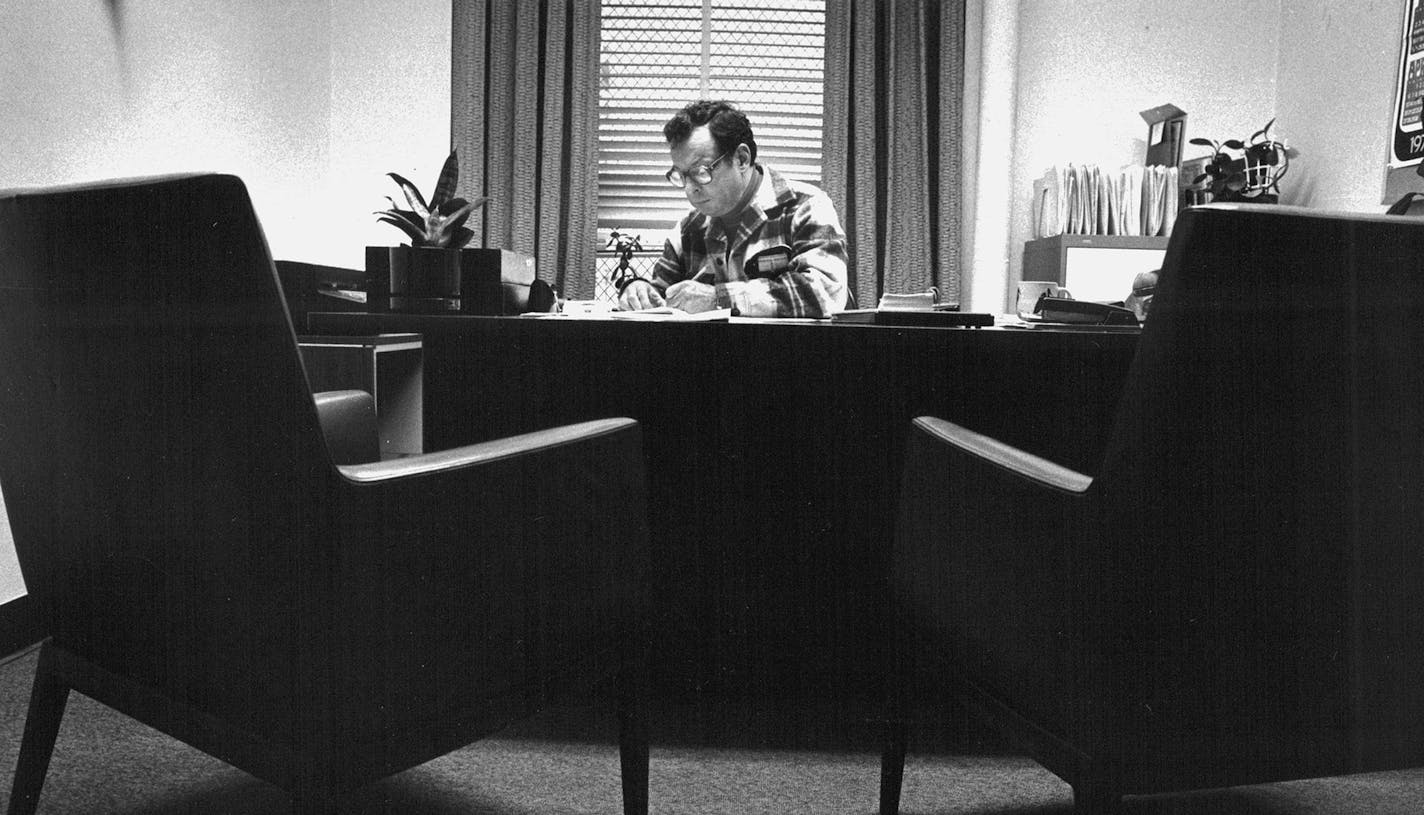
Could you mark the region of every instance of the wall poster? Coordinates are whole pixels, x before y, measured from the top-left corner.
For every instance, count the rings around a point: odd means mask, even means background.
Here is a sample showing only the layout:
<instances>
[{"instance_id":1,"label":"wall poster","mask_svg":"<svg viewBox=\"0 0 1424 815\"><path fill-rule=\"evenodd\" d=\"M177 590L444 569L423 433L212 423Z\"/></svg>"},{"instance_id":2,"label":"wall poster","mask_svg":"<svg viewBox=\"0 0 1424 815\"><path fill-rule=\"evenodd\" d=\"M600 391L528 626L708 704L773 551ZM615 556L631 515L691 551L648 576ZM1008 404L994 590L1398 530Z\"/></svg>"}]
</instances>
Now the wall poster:
<instances>
[{"instance_id":1,"label":"wall poster","mask_svg":"<svg viewBox=\"0 0 1424 815\"><path fill-rule=\"evenodd\" d=\"M1394 115L1394 128L1390 161L1390 167L1402 167L1419 163L1424 157L1424 17L1421 13L1421 0L1403 0L1404 12Z\"/></svg>"},{"instance_id":2,"label":"wall poster","mask_svg":"<svg viewBox=\"0 0 1424 815\"><path fill-rule=\"evenodd\" d=\"M1383 203L1390 203L1404 191L1418 189L1419 179L1415 171L1424 159L1424 0L1401 0L1403 8L1399 56L1396 79L1396 96L1392 114L1392 127Z\"/></svg>"}]
</instances>

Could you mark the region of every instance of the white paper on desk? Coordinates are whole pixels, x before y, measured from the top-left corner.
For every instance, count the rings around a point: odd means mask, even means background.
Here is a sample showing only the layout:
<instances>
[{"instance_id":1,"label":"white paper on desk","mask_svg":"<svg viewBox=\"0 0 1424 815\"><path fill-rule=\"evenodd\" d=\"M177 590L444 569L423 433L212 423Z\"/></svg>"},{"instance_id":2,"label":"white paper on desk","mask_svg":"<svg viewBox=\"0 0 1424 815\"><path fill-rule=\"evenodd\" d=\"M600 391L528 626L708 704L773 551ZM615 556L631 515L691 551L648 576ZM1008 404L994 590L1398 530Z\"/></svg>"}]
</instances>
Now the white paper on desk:
<instances>
[{"instance_id":1,"label":"white paper on desk","mask_svg":"<svg viewBox=\"0 0 1424 815\"><path fill-rule=\"evenodd\" d=\"M1113 203L1110 177L1112 173L1093 166L1093 178L1095 185L1095 194L1097 213L1096 234L1103 235L1110 234Z\"/></svg>"},{"instance_id":2,"label":"white paper on desk","mask_svg":"<svg viewBox=\"0 0 1424 815\"><path fill-rule=\"evenodd\" d=\"M1087 213L1087 172L1084 166L1070 165L1069 204L1069 226L1066 231L1070 234L1084 234L1088 220Z\"/></svg>"},{"instance_id":3,"label":"white paper on desk","mask_svg":"<svg viewBox=\"0 0 1424 815\"><path fill-rule=\"evenodd\" d=\"M1142 236L1142 199L1144 168L1140 165L1132 165L1123 169L1122 174L1121 226L1118 234L1130 236Z\"/></svg>"},{"instance_id":4,"label":"white paper on desk","mask_svg":"<svg viewBox=\"0 0 1424 815\"><path fill-rule=\"evenodd\" d=\"M1179 169L1175 167L1166 167L1164 175L1164 185L1162 200L1162 216L1161 235L1170 236L1178 211L1180 194L1179 185Z\"/></svg>"},{"instance_id":5,"label":"white paper on desk","mask_svg":"<svg viewBox=\"0 0 1424 815\"><path fill-rule=\"evenodd\" d=\"M1062 234L1068 229L1068 213L1070 198L1071 168L1057 165L1048 168L1043 177L1034 184L1035 204L1034 223L1035 237L1049 237Z\"/></svg>"},{"instance_id":6,"label":"white paper on desk","mask_svg":"<svg viewBox=\"0 0 1424 815\"><path fill-rule=\"evenodd\" d=\"M1063 234L1068 228L1070 197L1069 188L1071 184L1071 172L1069 168L1059 166L1055 166L1050 177L1052 201L1052 209L1049 214L1052 230L1046 234L1053 235Z\"/></svg>"},{"instance_id":7,"label":"white paper on desk","mask_svg":"<svg viewBox=\"0 0 1424 815\"><path fill-rule=\"evenodd\" d=\"M1162 226L1163 208L1162 200L1164 168L1160 166L1154 165L1145 168L1144 177L1142 211L1143 215L1143 234L1147 236L1155 236L1159 234Z\"/></svg>"},{"instance_id":8,"label":"white paper on desk","mask_svg":"<svg viewBox=\"0 0 1424 815\"><path fill-rule=\"evenodd\" d=\"M1056 229L1056 182L1052 179L1056 169L1051 168L1044 177L1034 182L1033 188L1034 192L1033 233L1035 238L1042 238L1057 234Z\"/></svg>"},{"instance_id":9,"label":"white paper on desk","mask_svg":"<svg viewBox=\"0 0 1424 815\"><path fill-rule=\"evenodd\" d=\"M732 309L728 308L690 313L678 308L665 306L633 311L614 311L609 314L615 320L668 321L724 321L730 319Z\"/></svg>"},{"instance_id":10,"label":"white paper on desk","mask_svg":"<svg viewBox=\"0 0 1424 815\"><path fill-rule=\"evenodd\" d=\"M1123 234L1124 227L1123 199L1125 176L1124 172L1120 170L1116 172L1103 174L1107 188L1109 203L1108 231L1104 234L1118 235Z\"/></svg>"},{"instance_id":11,"label":"white paper on desk","mask_svg":"<svg viewBox=\"0 0 1424 815\"><path fill-rule=\"evenodd\" d=\"M1095 234L1099 209L1099 202L1097 180L1099 173L1096 165L1089 164L1083 166L1084 200L1084 213L1083 234Z\"/></svg>"}]
</instances>

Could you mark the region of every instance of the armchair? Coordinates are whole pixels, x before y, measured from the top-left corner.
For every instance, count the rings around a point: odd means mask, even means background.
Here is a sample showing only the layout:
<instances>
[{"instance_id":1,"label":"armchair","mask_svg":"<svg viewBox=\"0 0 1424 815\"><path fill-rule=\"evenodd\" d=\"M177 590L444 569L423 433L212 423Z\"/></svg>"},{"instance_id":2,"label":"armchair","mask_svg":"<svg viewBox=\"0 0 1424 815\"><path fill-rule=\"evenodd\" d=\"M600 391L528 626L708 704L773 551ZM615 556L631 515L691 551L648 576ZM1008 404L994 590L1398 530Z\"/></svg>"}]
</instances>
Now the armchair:
<instances>
[{"instance_id":1,"label":"armchair","mask_svg":"<svg viewBox=\"0 0 1424 815\"><path fill-rule=\"evenodd\" d=\"M1072 787L1078 812L1116 812L1125 796L1410 767L1424 764L1424 449L1424 224L1409 218L1323 212L1276 206L1214 206L1186 210L1175 224L1157 293L1097 472L1078 473L939 418L919 417L910 431L892 563L902 668L892 683L904 699L914 676L932 676ZM907 740L901 720L883 756L881 812L896 813Z\"/></svg>"},{"instance_id":2,"label":"armchair","mask_svg":"<svg viewBox=\"0 0 1424 815\"><path fill-rule=\"evenodd\" d=\"M646 813L648 753L641 698L645 660L646 489L639 427L631 419L607 419L386 462L374 462L368 395L312 395L267 246L242 182L233 176L194 175L0 193L0 475L24 579L47 624L8 811L34 813L69 691L76 690L289 791L296 812L331 812L357 787L473 742L532 712L565 685L608 673L619 677L624 812Z\"/></svg>"}]
</instances>

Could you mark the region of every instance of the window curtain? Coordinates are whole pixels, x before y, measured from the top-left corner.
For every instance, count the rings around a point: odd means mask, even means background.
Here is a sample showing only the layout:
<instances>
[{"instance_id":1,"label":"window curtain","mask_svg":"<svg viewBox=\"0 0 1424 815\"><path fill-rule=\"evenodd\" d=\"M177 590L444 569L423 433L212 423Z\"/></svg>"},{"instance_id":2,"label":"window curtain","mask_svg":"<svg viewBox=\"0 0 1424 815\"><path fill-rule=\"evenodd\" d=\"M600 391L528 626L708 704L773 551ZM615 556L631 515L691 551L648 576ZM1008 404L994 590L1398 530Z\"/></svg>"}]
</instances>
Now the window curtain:
<instances>
[{"instance_id":1,"label":"window curtain","mask_svg":"<svg viewBox=\"0 0 1424 815\"><path fill-rule=\"evenodd\" d=\"M827 0L826 86L823 184L839 208L849 238L851 289L861 307L873 307L884 292L909 293L937 287L943 300L959 302L961 278L961 137L964 75L964 0Z\"/></svg>"},{"instance_id":2,"label":"window curtain","mask_svg":"<svg viewBox=\"0 0 1424 815\"><path fill-rule=\"evenodd\" d=\"M564 298L593 298L597 209L597 112L601 4L584 0L452 0L452 144L460 153L462 194L489 196L477 222L468 224L476 233L471 245L509 249L535 255L539 277L554 286Z\"/></svg>"}]
</instances>

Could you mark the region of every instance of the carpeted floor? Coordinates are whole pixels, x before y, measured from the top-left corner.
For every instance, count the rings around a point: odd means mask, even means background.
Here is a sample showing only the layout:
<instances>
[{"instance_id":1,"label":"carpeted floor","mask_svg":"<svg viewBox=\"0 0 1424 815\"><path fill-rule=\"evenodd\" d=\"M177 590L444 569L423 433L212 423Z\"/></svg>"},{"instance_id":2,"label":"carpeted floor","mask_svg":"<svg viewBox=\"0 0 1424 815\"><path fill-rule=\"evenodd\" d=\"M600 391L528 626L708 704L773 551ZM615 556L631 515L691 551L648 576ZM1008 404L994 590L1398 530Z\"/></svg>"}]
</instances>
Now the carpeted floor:
<instances>
[{"instance_id":1,"label":"carpeted floor","mask_svg":"<svg viewBox=\"0 0 1424 815\"><path fill-rule=\"evenodd\" d=\"M787 719L735 710L720 702L654 704L651 786L652 810L660 815L868 815L876 811L878 758L871 725L816 729L806 721L811 714L834 719L834 713L800 711ZM620 811L615 728L607 699L577 699L466 748L352 794L347 809L354 815L550 815L613 815ZM289 811L282 792L81 696L72 695L40 806L41 813L136 815L264 815ZM902 812L908 815L1064 815L1072 811L1069 787L1027 759L1000 751L988 737L962 722L958 733L932 742L922 736L907 766ZM1424 812L1423 770L1289 783L1128 800L1128 815L1282 815L1291 814L1389 815ZM32 652L0 665L0 810L6 804L35 660Z\"/></svg>"}]
</instances>

